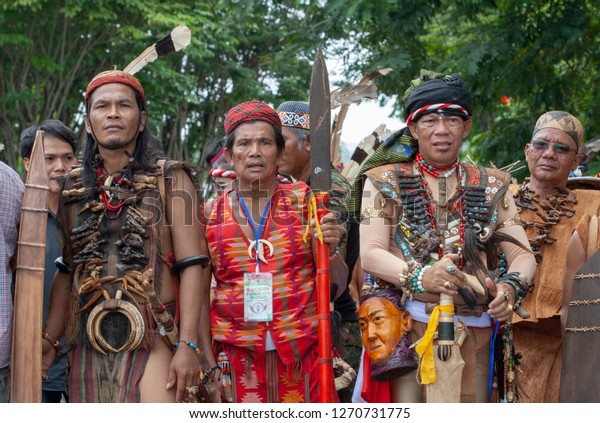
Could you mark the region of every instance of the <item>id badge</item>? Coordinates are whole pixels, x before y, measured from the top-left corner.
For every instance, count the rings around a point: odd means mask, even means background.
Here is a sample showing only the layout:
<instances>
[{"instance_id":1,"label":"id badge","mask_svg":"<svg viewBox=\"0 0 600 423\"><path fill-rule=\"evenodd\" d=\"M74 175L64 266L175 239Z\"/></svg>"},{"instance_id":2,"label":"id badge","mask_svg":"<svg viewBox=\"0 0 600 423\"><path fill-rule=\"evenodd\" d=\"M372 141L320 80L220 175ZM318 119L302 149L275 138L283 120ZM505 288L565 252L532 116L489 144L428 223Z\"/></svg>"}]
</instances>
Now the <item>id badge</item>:
<instances>
[{"instance_id":1,"label":"id badge","mask_svg":"<svg viewBox=\"0 0 600 423\"><path fill-rule=\"evenodd\" d=\"M272 281L272 277L271 273L255 272L257 273L244 273L244 321L261 322L273 321Z\"/></svg>"}]
</instances>

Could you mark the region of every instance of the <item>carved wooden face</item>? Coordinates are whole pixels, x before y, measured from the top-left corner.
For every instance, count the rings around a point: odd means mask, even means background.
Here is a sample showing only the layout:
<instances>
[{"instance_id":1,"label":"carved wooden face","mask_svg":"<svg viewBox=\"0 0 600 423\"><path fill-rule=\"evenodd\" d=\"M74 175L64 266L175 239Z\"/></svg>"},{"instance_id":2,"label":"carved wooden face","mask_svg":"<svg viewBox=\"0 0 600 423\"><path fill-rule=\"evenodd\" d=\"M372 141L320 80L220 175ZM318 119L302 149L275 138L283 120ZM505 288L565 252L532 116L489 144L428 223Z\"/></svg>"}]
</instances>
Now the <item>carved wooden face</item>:
<instances>
[{"instance_id":1,"label":"carved wooden face","mask_svg":"<svg viewBox=\"0 0 600 423\"><path fill-rule=\"evenodd\" d=\"M363 345L371 361L376 364L382 364L392 355L403 335L409 332L412 326L412 320L410 314L405 311L400 311L392 302L385 298L381 297L371 297L362 303L358 310L358 321L361 331Z\"/></svg>"}]
</instances>

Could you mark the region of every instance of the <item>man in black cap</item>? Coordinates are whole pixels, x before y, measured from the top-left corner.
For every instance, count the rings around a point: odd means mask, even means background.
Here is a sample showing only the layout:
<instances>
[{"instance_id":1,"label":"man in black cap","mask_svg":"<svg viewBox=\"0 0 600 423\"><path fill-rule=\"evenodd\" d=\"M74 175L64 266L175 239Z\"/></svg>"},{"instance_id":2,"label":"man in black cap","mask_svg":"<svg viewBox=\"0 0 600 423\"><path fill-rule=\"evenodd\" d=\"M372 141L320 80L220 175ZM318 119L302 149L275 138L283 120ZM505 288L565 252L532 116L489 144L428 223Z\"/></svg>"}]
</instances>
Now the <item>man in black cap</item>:
<instances>
[{"instance_id":1,"label":"man in black cap","mask_svg":"<svg viewBox=\"0 0 600 423\"><path fill-rule=\"evenodd\" d=\"M352 270L358 256L358 239L354 239L354 245L348 244L348 210L347 206L352 186L333 164L331 170L332 189L330 193L330 209L336 212L338 222L343 230L343 234L337 249L332 256L333 260L340 260L345 262L349 270L347 280L343 285L344 291L334 300L334 308L337 317L341 317L340 339L336 339L341 345L338 351L343 359L357 372L360 360L361 342L356 303L350 294L348 285L352 277ZM279 166L279 172L304 182L310 185L311 163L310 153L311 143L309 130L310 126L309 103L300 101L285 101L277 108L282 124L282 133L285 140L285 148ZM349 386L339 391L338 394L341 402L350 402L354 385L353 381ZM354 254L351 250L356 250Z\"/></svg>"},{"instance_id":2,"label":"man in black cap","mask_svg":"<svg viewBox=\"0 0 600 423\"><path fill-rule=\"evenodd\" d=\"M405 306L412 318L411 342L415 343L420 362L419 369L407 373L391 381L391 402L447 401L483 402L488 400L490 343L495 321L505 321L511 317L513 308L519 306L528 290L535 268L535 259L527 247L527 239L521 226L501 226L516 215L517 209L510 194L505 195L510 176L504 172L460 162L459 151L471 128L472 100L459 74L441 75L423 71L420 78L412 82L404 97L407 127L391 136L364 166L357 188L362 189L360 241L362 268L378 279L372 289L391 287L403 291L406 298ZM450 360L458 359L454 369L459 375L457 383L447 386L450 377L439 371L437 352L444 351L440 345L434 346L434 333L437 329L439 339L449 340ZM505 253L509 263L506 275L498 278L498 246ZM455 332L452 322L456 322L456 328L465 328L468 336L454 345ZM440 387L447 396L439 398Z\"/></svg>"}]
</instances>

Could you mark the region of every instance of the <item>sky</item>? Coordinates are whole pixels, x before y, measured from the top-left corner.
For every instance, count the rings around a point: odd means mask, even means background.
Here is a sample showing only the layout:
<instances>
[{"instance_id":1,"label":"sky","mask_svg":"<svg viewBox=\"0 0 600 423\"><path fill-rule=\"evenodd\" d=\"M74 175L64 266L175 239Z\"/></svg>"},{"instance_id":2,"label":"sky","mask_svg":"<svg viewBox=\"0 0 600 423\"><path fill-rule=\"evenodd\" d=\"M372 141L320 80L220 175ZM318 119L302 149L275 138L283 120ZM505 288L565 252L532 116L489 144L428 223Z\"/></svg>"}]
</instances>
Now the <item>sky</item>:
<instances>
[{"instance_id":1,"label":"sky","mask_svg":"<svg viewBox=\"0 0 600 423\"><path fill-rule=\"evenodd\" d=\"M354 150L361 140L369 135L381 124L385 124L387 129L392 132L402 128L404 124L398 117L390 118L389 116L392 111L392 105L389 103L380 108L377 100L364 99L358 104L354 104L350 106L343 124L341 141L345 148L343 148L345 154L342 155L342 162L346 162L349 158ZM332 110L332 123L337 113L337 109Z\"/></svg>"}]
</instances>

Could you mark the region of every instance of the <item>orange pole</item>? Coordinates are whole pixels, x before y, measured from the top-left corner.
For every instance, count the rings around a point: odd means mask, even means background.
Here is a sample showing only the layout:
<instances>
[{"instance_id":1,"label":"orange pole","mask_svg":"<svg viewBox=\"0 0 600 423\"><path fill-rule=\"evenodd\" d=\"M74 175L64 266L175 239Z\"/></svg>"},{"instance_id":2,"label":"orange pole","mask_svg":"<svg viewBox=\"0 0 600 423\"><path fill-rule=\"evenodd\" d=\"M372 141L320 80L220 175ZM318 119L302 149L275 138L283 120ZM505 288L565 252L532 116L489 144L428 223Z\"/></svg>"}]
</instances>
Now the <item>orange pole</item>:
<instances>
[{"instance_id":1,"label":"orange pole","mask_svg":"<svg viewBox=\"0 0 600 423\"><path fill-rule=\"evenodd\" d=\"M319 385L319 398L321 403L330 403L333 399L333 390L332 341L330 315L330 272L329 245L318 242L317 253L317 287L318 345ZM320 221L328 212L327 206L329 199L328 192L314 192L317 205L317 216Z\"/></svg>"}]
</instances>

